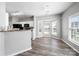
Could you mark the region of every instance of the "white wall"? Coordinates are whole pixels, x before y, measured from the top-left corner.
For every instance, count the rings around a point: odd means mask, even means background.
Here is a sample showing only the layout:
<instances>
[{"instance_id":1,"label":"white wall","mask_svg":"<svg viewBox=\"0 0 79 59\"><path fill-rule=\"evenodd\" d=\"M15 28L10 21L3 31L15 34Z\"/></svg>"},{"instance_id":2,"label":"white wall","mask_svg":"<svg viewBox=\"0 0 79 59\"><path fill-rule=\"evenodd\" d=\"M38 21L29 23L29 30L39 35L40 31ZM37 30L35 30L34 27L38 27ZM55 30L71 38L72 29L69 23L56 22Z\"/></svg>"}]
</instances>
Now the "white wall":
<instances>
[{"instance_id":1,"label":"white wall","mask_svg":"<svg viewBox=\"0 0 79 59\"><path fill-rule=\"evenodd\" d=\"M8 15L9 17L8 13L6 13L5 7L6 9L5 4L4 2L0 2L0 26L7 26L8 24Z\"/></svg>"},{"instance_id":2,"label":"white wall","mask_svg":"<svg viewBox=\"0 0 79 59\"><path fill-rule=\"evenodd\" d=\"M4 26L5 24L5 3L0 2L0 26Z\"/></svg>"},{"instance_id":3,"label":"white wall","mask_svg":"<svg viewBox=\"0 0 79 59\"><path fill-rule=\"evenodd\" d=\"M33 27L33 39L34 41L36 37L37 27L37 20L35 15L33 18L34 21L33 22L34 29Z\"/></svg>"},{"instance_id":4,"label":"white wall","mask_svg":"<svg viewBox=\"0 0 79 59\"><path fill-rule=\"evenodd\" d=\"M5 3L4 2L0 2L0 28L2 26L6 26L6 22L5 19L6 21L6 16L5 7ZM4 44L3 33L0 32L0 55L4 55Z\"/></svg>"},{"instance_id":5,"label":"white wall","mask_svg":"<svg viewBox=\"0 0 79 59\"><path fill-rule=\"evenodd\" d=\"M68 29L69 23L68 25L69 18L71 15L75 15L74 14L79 12L79 2L76 2L71 6L70 7L68 10L66 10L62 17L62 40L63 40L70 45L75 49L78 51L79 51L79 46L76 45L68 40Z\"/></svg>"}]
</instances>

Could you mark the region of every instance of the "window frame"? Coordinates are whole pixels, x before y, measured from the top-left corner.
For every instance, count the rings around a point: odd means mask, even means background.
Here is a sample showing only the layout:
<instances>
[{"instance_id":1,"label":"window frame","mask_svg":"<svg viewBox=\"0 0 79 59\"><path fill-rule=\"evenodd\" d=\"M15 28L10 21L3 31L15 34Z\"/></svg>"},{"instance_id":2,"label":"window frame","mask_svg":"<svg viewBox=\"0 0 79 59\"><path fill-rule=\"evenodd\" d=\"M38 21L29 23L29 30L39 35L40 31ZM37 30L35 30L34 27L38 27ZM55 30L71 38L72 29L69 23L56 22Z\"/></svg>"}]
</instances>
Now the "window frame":
<instances>
[{"instance_id":1,"label":"window frame","mask_svg":"<svg viewBox=\"0 0 79 59\"><path fill-rule=\"evenodd\" d=\"M68 32L68 40L75 44L79 46L79 40L78 42L70 37L72 36L71 31L73 28L71 28L71 18L74 17L79 16L79 12L78 12L74 14L69 17L69 21L68 25L69 23ZM73 35L74 35L74 34L73 33Z\"/></svg>"}]
</instances>

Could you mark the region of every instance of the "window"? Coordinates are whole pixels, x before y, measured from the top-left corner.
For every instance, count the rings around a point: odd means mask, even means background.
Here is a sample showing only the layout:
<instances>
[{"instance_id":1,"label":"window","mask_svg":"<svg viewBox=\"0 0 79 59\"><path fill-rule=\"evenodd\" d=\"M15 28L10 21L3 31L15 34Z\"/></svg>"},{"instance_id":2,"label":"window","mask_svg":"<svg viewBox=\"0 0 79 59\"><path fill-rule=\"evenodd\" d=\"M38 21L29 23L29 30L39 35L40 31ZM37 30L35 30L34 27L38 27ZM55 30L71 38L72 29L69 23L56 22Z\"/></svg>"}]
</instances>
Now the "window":
<instances>
[{"instance_id":1,"label":"window","mask_svg":"<svg viewBox=\"0 0 79 59\"><path fill-rule=\"evenodd\" d=\"M57 21L53 21L52 24L52 35L57 35Z\"/></svg>"},{"instance_id":2,"label":"window","mask_svg":"<svg viewBox=\"0 0 79 59\"><path fill-rule=\"evenodd\" d=\"M79 46L79 16L75 16L71 18L70 19L70 23L69 21L70 27L70 35L68 36L71 36L70 40L78 44Z\"/></svg>"},{"instance_id":3,"label":"window","mask_svg":"<svg viewBox=\"0 0 79 59\"><path fill-rule=\"evenodd\" d=\"M43 22L44 24L43 23L44 30L44 34L50 35L50 28L51 30L50 26L51 22L49 21L45 21Z\"/></svg>"}]
</instances>

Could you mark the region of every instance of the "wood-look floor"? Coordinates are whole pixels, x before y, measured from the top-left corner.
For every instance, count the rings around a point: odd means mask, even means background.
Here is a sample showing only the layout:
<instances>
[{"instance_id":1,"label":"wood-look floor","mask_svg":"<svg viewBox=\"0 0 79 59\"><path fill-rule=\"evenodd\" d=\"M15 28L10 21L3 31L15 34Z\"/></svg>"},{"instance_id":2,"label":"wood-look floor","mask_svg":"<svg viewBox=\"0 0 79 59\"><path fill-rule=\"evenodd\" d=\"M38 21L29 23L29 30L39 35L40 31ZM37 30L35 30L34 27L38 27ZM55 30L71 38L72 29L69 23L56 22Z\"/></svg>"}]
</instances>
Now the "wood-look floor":
<instances>
[{"instance_id":1,"label":"wood-look floor","mask_svg":"<svg viewBox=\"0 0 79 59\"><path fill-rule=\"evenodd\" d=\"M79 56L79 54L77 53L67 45L62 41L57 39L52 38L48 38L42 37L44 38L37 38L36 40L32 41L32 49L23 53L16 55L17 56Z\"/></svg>"}]
</instances>

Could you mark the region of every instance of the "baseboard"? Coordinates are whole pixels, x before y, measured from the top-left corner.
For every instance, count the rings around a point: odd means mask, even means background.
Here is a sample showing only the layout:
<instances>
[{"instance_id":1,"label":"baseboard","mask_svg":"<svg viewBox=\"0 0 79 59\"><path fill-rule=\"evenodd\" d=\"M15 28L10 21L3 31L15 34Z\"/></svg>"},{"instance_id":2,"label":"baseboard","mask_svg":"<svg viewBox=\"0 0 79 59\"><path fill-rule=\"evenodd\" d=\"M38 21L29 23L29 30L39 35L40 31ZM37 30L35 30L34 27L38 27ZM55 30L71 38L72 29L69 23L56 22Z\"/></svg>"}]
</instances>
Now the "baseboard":
<instances>
[{"instance_id":1,"label":"baseboard","mask_svg":"<svg viewBox=\"0 0 79 59\"><path fill-rule=\"evenodd\" d=\"M30 48L17 52L10 55L6 55L9 56L14 56L18 54L22 53L31 49L32 49L31 46Z\"/></svg>"},{"instance_id":2,"label":"baseboard","mask_svg":"<svg viewBox=\"0 0 79 59\"><path fill-rule=\"evenodd\" d=\"M72 48L72 49L78 53L79 53L79 51L72 46L68 43L66 42L62 39L62 41Z\"/></svg>"}]
</instances>

